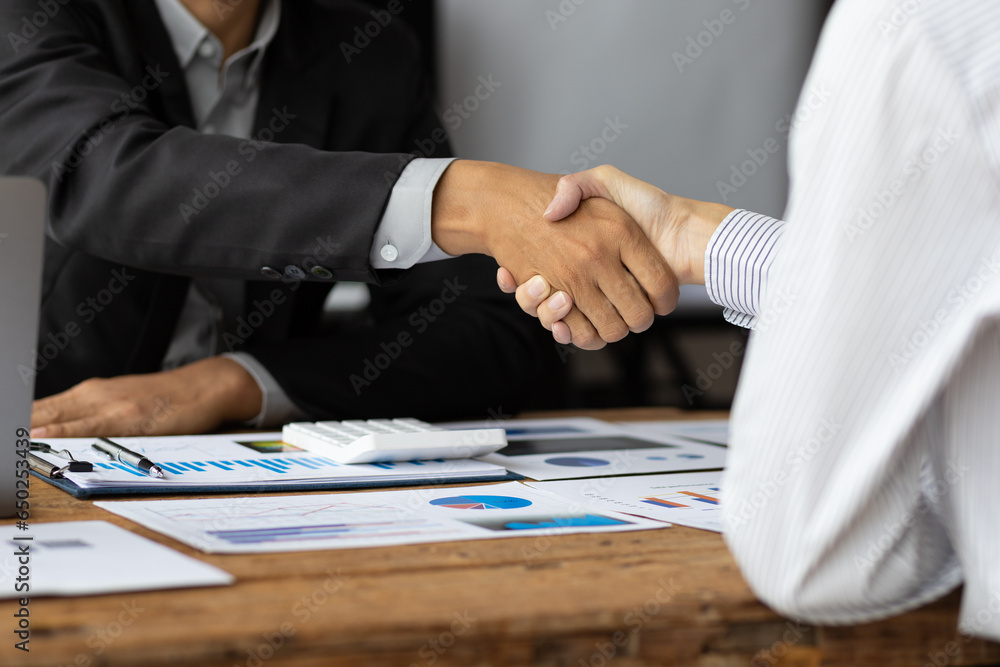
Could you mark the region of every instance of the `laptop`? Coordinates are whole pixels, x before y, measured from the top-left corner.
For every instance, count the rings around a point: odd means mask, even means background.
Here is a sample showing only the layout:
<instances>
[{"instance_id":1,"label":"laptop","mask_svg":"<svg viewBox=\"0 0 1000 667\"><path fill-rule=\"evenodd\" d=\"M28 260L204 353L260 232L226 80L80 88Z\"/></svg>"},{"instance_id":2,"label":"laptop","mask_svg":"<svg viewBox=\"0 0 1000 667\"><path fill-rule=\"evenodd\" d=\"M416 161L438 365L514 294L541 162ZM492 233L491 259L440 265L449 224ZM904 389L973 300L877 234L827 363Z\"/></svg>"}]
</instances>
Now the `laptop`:
<instances>
[{"instance_id":1,"label":"laptop","mask_svg":"<svg viewBox=\"0 0 1000 667\"><path fill-rule=\"evenodd\" d=\"M34 387L35 352L39 317L44 235L46 220L46 192L41 182L33 179L0 177L0 518L15 516L16 499L25 500L24 483L17 484L19 470L25 470L24 464L18 465L18 448L27 449L27 431L30 427L31 409Z\"/></svg>"}]
</instances>

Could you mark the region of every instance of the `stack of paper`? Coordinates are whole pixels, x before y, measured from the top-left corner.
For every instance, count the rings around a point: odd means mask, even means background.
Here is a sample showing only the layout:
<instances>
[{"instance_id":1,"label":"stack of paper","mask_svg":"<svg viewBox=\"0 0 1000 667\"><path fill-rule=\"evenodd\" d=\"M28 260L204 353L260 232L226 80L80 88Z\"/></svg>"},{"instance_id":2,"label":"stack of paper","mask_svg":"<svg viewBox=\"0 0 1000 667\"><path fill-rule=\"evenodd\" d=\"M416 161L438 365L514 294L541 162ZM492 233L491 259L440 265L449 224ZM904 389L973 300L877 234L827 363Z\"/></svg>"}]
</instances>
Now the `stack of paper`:
<instances>
[{"instance_id":1,"label":"stack of paper","mask_svg":"<svg viewBox=\"0 0 1000 667\"><path fill-rule=\"evenodd\" d=\"M108 460L92 449L93 439L49 439L45 441L55 450L68 450L76 459L94 462L94 471L87 473L66 473L65 477L83 489L161 487L166 493L172 487L239 487L295 484L302 487L327 485L338 482L406 482L472 478L477 480L500 479L506 476L506 470L500 466L468 459L344 465L282 443L280 433L244 435L177 436L148 438L119 438L115 441L162 466L165 478L150 477L130 465ZM39 453L40 457L58 466L66 465L67 459L53 454Z\"/></svg>"}]
</instances>

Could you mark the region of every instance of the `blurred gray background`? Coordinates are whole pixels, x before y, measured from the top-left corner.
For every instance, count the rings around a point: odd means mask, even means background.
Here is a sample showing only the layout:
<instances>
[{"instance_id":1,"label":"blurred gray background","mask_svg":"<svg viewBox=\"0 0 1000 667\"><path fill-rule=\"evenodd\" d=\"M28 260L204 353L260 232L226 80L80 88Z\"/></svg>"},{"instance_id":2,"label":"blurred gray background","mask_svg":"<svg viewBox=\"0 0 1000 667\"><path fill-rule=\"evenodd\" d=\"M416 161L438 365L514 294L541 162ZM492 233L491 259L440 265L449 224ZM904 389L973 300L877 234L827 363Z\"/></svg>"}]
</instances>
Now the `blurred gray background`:
<instances>
[{"instance_id":1,"label":"blurred gray background","mask_svg":"<svg viewBox=\"0 0 1000 667\"><path fill-rule=\"evenodd\" d=\"M694 198L717 201L780 217L787 193L786 155L788 124L830 2L790 0L436 0L434 22L438 100L458 156L499 161L541 171L570 172L610 163L667 191ZM700 395L683 388L718 372L734 342L745 341L745 332L726 324L700 288L685 288L677 313L658 320L653 330L597 352L565 353L573 381L572 406L661 405L728 407L738 374L739 357ZM770 138L781 148L761 165L749 161ZM734 188L720 193L720 181ZM480 77L495 84L483 87Z\"/></svg>"}]
</instances>

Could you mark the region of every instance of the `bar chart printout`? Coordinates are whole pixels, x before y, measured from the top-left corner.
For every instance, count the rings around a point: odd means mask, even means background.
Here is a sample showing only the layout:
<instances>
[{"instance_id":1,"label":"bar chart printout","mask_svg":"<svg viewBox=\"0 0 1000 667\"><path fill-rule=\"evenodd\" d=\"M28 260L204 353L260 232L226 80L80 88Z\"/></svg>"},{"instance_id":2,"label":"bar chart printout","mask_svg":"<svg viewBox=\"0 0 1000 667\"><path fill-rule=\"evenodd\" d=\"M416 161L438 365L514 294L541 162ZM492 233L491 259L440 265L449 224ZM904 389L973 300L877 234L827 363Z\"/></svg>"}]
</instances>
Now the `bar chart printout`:
<instances>
[{"instance_id":1,"label":"bar chart printout","mask_svg":"<svg viewBox=\"0 0 1000 667\"><path fill-rule=\"evenodd\" d=\"M719 506L719 498L701 493L685 490L676 492L665 496L654 496L643 498L643 502L663 507L678 508L690 508L698 503L702 503L714 506ZM718 487L708 487L705 491L718 494L720 490Z\"/></svg>"},{"instance_id":2,"label":"bar chart printout","mask_svg":"<svg viewBox=\"0 0 1000 667\"><path fill-rule=\"evenodd\" d=\"M516 482L487 486L306 495L253 495L237 498L203 498L172 500L96 502L96 506L132 520L209 553L254 553L382 546L461 540L508 537L543 530L546 535L586 532L611 532L663 528L664 523L590 507Z\"/></svg>"},{"instance_id":3,"label":"bar chart printout","mask_svg":"<svg viewBox=\"0 0 1000 667\"><path fill-rule=\"evenodd\" d=\"M613 510L700 529L722 532L720 496L722 470L705 472L662 474L588 480L566 480L528 483L532 486L607 510Z\"/></svg>"}]
</instances>

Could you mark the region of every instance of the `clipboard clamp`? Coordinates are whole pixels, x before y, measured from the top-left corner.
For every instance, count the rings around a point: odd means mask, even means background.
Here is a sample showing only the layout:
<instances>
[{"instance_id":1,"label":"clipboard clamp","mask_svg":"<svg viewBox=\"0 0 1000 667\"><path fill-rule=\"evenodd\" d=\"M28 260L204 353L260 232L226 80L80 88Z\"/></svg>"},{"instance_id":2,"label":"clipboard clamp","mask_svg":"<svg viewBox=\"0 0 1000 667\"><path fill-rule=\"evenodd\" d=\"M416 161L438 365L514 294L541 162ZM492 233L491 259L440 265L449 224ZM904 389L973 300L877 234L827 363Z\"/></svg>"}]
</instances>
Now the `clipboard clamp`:
<instances>
[{"instance_id":1,"label":"clipboard clamp","mask_svg":"<svg viewBox=\"0 0 1000 667\"><path fill-rule=\"evenodd\" d=\"M80 473L93 472L93 463L86 461L78 461L67 449L55 450L46 443L31 441L29 445L29 462L33 470L54 479L63 479L66 472ZM60 467L32 454L31 452L40 452L68 459L67 465Z\"/></svg>"}]
</instances>

